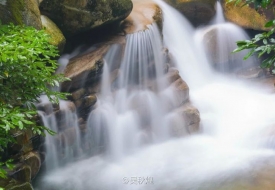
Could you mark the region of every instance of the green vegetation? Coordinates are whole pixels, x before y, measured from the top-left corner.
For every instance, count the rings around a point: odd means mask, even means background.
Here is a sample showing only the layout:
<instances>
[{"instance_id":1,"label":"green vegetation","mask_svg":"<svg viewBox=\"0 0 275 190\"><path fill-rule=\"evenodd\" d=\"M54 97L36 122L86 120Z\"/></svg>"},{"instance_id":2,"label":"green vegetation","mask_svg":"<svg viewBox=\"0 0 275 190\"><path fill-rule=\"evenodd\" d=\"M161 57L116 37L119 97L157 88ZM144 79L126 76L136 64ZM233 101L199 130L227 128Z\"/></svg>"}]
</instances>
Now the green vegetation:
<instances>
[{"instance_id":1,"label":"green vegetation","mask_svg":"<svg viewBox=\"0 0 275 190\"><path fill-rule=\"evenodd\" d=\"M228 4L230 2L235 2L235 5L242 3L243 3L243 5L252 4L253 4L256 9L261 8L259 7L265 8L269 5L271 4L271 0L245 0L244 4L243 2L243 0L227 0Z\"/></svg>"},{"instance_id":2,"label":"green vegetation","mask_svg":"<svg viewBox=\"0 0 275 190\"><path fill-rule=\"evenodd\" d=\"M262 68L274 68L275 65L275 40L273 37L273 35L275 31L275 20L271 20L265 24L265 27L269 29L269 31L258 34L253 38L251 40L239 41L237 43L238 48L233 51L233 52L237 52L241 51L245 49L249 49L250 50L248 54L244 57L245 60L252 56L253 55L257 55L260 59L260 57L265 56L265 59L262 61L261 66ZM271 0L245 0L245 2L241 0L227 0L227 2L235 2L235 4L238 4L243 3L243 6L252 3L256 9L262 8L266 8L271 5ZM275 73L275 70L273 69L271 73Z\"/></svg>"},{"instance_id":3,"label":"green vegetation","mask_svg":"<svg viewBox=\"0 0 275 190\"><path fill-rule=\"evenodd\" d=\"M36 134L44 134L45 129L48 133L53 134L54 132L43 126L38 126L34 118L37 114L36 109L34 105L41 94L47 95L51 101L58 102L58 98L65 98L66 94L53 91L49 87L58 86L60 82L67 80L63 75L53 75L58 66L56 59L58 55L58 51L56 47L49 44L49 37L43 30L39 31L32 27L9 25L0 25L0 151L3 151L8 145L14 141L12 133L18 130L31 130ZM0 177L5 177L5 171L0 169ZM11 168L10 162L6 162L5 165L9 168ZM4 165L0 161L0 168Z\"/></svg>"}]
</instances>

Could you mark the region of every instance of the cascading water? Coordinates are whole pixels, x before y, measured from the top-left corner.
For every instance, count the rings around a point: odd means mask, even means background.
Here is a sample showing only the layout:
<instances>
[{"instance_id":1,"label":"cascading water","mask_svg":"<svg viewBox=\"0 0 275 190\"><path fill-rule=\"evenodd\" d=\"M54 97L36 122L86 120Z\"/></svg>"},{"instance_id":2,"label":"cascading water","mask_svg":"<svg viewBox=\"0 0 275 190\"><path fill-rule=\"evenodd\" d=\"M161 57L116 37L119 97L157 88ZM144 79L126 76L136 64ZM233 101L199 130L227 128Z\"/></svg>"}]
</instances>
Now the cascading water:
<instances>
[{"instance_id":1,"label":"cascading water","mask_svg":"<svg viewBox=\"0 0 275 190\"><path fill-rule=\"evenodd\" d=\"M105 63L103 75L102 87L97 107L90 115L88 121L88 125L91 129L97 146L105 146L101 143L107 143L107 148L111 156L117 159L123 157L129 152L133 152L139 147L146 142L154 142L167 138L167 127L164 121L168 111L165 106L167 101L172 98L168 96L170 90L163 90L167 85L164 74L165 70L163 59L161 40L156 24L151 25L148 30L138 32L127 36L124 56L121 61L118 78L116 79L115 86L112 87L110 83L110 70L113 66L113 60L119 58L117 54L119 51L119 45L113 45L105 57ZM111 88L115 88L114 92Z\"/></svg>"},{"instance_id":2,"label":"cascading water","mask_svg":"<svg viewBox=\"0 0 275 190\"><path fill-rule=\"evenodd\" d=\"M171 96L171 90L167 90L165 83L158 79L163 79L163 67L155 68L150 69L150 62L155 59L158 52L154 51L153 40L149 44L148 51L142 51L147 56L138 64L147 63L143 66L137 66L135 61L139 59L141 44L148 43L151 30L141 33L128 36L124 57L121 64L118 78L114 86L110 85L111 75L108 68L113 67L111 60L119 53L115 45L105 57L104 77L102 91L100 95L97 109L93 111L89 117L89 126L95 135L98 147L106 143L109 154L104 156L100 155L68 166L46 176L44 182L49 185L38 189L93 190L108 190L112 189L129 190L177 190L181 189L200 190L241 190L245 189L254 190L273 190L272 183L275 165L272 161L275 157L274 150L273 126L275 122L273 114L275 110L275 97L258 88L251 82L239 81L222 76L211 69L204 51L203 44L198 47L194 34L194 41L191 37L195 32L188 22L176 11L161 1L156 1L163 11L164 20L163 29L164 43L168 48L180 73L190 86L192 103L198 107L201 114L203 133L184 138L165 141L140 148L140 142L150 141L168 139L157 133L163 128L164 130L171 111L165 106L170 97L175 99L175 95ZM137 58L132 61L130 55ZM157 46L159 53L162 46ZM153 84L156 78L158 84ZM152 83L154 87L148 87Z\"/></svg>"},{"instance_id":3,"label":"cascading water","mask_svg":"<svg viewBox=\"0 0 275 190\"><path fill-rule=\"evenodd\" d=\"M54 105L49 101L47 97L41 96L41 102L37 105L39 112L38 112L40 116L45 127L50 129L55 132L59 132L57 136L46 135L46 167L48 171L54 169L56 169L65 164L77 155L80 148L80 137L78 123L78 119L76 114L74 105L71 103L66 101L60 100L59 105ZM71 138L77 138L74 140ZM73 145L72 142L76 142Z\"/></svg>"},{"instance_id":4,"label":"cascading water","mask_svg":"<svg viewBox=\"0 0 275 190\"><path fill-rule=\"evenodd\" d=\"M238 71L243 69L247 69L257 65L257 59L253 56L247 60L242 60L248 52L248 50L245 50L238 53L230 53L237 48L236 42L242 40L246 40L250 38L243 29L233 23L227 22L225 20L220 2L218 0L217 5L217 13L211 25L207 27L202 28L196 32L196 37L200 44L203 43L208 56L209 62L218 70L222 72Z\"/></svg>"}]
</instances>

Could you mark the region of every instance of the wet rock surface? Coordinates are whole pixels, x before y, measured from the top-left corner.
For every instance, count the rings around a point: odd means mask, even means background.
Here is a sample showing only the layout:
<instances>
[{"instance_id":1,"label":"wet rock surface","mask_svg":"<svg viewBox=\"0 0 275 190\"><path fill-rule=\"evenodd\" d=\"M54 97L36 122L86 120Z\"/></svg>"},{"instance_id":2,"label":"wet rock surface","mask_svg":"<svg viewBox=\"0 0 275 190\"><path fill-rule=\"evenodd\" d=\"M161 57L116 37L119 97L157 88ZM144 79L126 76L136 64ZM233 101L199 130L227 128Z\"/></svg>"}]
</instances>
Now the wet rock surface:
<instances>
[{"instance_id":1,"label":"wet rock surface","mask_svg":"<svg viewBox=\"0 0 275 190\"><path fill-rule=\"evenodd\" d=\"M266 22L271 19L274 19L274 15L272 18L272 16L270 17L268 12L270 12L270 10L265 10L266 14L262 9L262 11L260 10L256 11L253 7L249 6L242 6L242 3L238 4L240 5L235 6L234 2L232 3L228 3L227 4L225 0L222 0L223 10L224 8L224 14L227 20L228 20L236 24L245 28L257 30L266 30L268 29L264 27Z\"/></svg>"},{"instance_id":2,"label":"wet rock surface","mask_svg":"<svg viewBox=\"0 0 275 190\"><path fill-rule=\"evenodd\" d=\"M184 15L185 15L188 20L195 26L204 25L208 23L214 16L216 12L215 9L215 5L216 1L214 0L165 0L166 2L179 11Z\"/></svg>"},{"instance_id":3,"label":"wet rock surface","mask_svg":"<svg viewBox=\"0 0 275 190\"><path fill-rule=\"evenodd\" d=\"M132 9L132 2L129 0L102 0L90 1L82 0L78 1L70 0L45 0L40 3L40 8L44 15L49 16L59 27L63 31L66 36L70 36L108 23L108 24L121 21L129 15Z\"/></svg>"},{"instance_id":4,"label":"wet rock surface","mask_svg":"<svg viewBox=\"0 0 275 190\"><path fill-rule=\"evenodd\" d=\"M7 0L3 2L5 3L0 3L0 19L3 24L6 24L13 23L17 25L23 25L32 26L36 28L37 29L42 29L42 25L40 17L40 11L39 9L37 0Z\"/></svg>"},{"instance_id":5,"label":"wet rock surface","mask_svg":"<svg viewBox=\"0 0 275 190\"><path fill-rule=\"evenodd\" d=\"M151 23L156 22L160 27L161 29L162 21L162 13L159 7L153 1L149 0L133 0L133 9L131 13L123 22L121 27L122 27L125 32L125 33L129 34L148 29L148 25L153 24Z\"/></svg>"},{"instance_id":6,"label":"wet rock surface","mask_svg":"<svg viewBox=\"0 0 275 190\"><path fill-rule=\"evenodd\" d=\"M54 45L54 46L58 47L60 54L63 50L66 42L66 40L63 34L53 21L50 20L47 16L41 15L41 17L42 25L46 32L47 33L50 35L50 44Z\"/></svg>"},{"instance_id":7,"label":"wet rock surface","mask_svg":"<svg viewBox=\"0 0 275 190\"><path fill-rule=\"evenodd\" d=\"M97 92L99 88L98 85L103 71L103 67L105 63L104 57L107 52L113 45L117 45L121 51L124 47L125 43L125 36L117 35L112 37L107 41L101 41L96 47L91 50L84 51L84 53L78 55L70 60L64 71L64 76L70 78L70 81L63 82L61 86L62 91L70 92L74 92L82 88L89 89L87 88L92 88L95 90L92 92ZM114 62L120 63L121 59L122 58L118 56ZM114 68L118 67L120 65L113 64Z\"/></svg>"}]
</instances>

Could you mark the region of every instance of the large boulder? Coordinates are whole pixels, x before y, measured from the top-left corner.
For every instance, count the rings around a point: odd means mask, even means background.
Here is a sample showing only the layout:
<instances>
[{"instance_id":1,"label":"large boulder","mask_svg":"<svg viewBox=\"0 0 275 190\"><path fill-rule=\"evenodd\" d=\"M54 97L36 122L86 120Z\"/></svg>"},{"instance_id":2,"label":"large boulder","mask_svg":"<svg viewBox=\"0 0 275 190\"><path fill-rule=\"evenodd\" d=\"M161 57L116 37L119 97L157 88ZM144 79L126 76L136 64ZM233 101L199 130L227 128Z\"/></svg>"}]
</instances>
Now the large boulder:
<instances>
[{"instance_id":1,"label":"large boulder","mask_svg":"<svg viewBox=\"0 0 275 190\"><path fill-rule=\"evenodd\" d=\"M43 14L46 15L54 21L64 33L65 35L69 36L109 23L117 22L122 20L127 17L130 13L132 9L132 2L129 0L82 0L45 0L40 3L40 8Z\"/></svg>"},{"instance_id":2,"label":"large boulder","mask_svg":"<svg viewBox=\"0 0 275 190\"><path fill-rule=\"evenodd\" d=\"M184 136L189 134L198 133L200 129L200 114L197 108L195 108L189 101L182 106L174 110L170 116L170 120L169 130L172 136L179 137Z\"/></svg>"},{"instance_id":3,"label":"large boulder","mask_svg":"<svg viewBox=\"0 0 275 190\"><path fill-rule=\"evenodd\" d=\"M223 8L226 19L240 26L248 29L261 30L266 30L268 29L264 27L266 22L270 19L274 19L273 15L269 13L271 11L269 10L260 10L256 11L253 7L249 6L250 5L242 6L244 4L242 3L235 5L235 3L226 3L226 0L223 0L222 3Z\"/></svg>"},{"instance_id":4,"label":"large boulder","mask_svg":"<svg viewBox=\"0 0 275 190\"><path fill-rule=\"evenodd\" d=\"M37 29L41 29L42 25L40 17L40 13L37 0L4 0L0 1L0 19L3 24L6 24L13 23L17 25L23 25L32 26L36 28Z\"/></svg>"},{"instance_id":5,"label":"large boulder","mask_svg":"<svg viewBox=\"0 0 275 190\"><path fill-rule=\"evenodd\" d=\"M210 21L211 21L214 16L216 12L215 10L215 6L216 0L165 0L166 2L186 16L187 19L195 26L206 24Z\"/></svg>"},{"instance_id":6,"label":"large boulder","mask_svg":"<svg viewBox=\"0 0 275 190\"><path fill-rule=\"evenodd\" d=\"M106 45L101 47L96 50L91 52L72 59L69 63L65 69L64 74L64 75L72 80L68 81L65 81L62 85L62 90L65 91L74 91L85 86L86 83L93 83L98 80L102 72L103 64L103 59L104 55L108 50L110 45Z\"/></svg>"},{"instance_id":7,"label":"large boulder","mask_svg":"<svg viewBox=\"0 0 275 190\"><path fill-rule=\"evenodd\" d=\"M33 190L33 189L32 185L28 182L24 183L19 183L19 181L16 185L16 183L8 186L4 188L7 190Z\"/></svg>"},{"instance_id":8,"label":"large boulder","mask_svg":"<svg viewBox=\"0 0 275 190\"><path fill-rule=\"evenodd\" d=\"M228 22L223 24L215 25L207 27L200 31L201 33L201 39L200 39L203 43L206 52L209 60L212 66L217 70L223 72L233 72L238 71L245 68L249 68L257 64L257 60L253 56L247 60L243 60L243 57L248 53L248 49L237 53L232 53L233 50L237 48L236 41L243 39L243 40L248 39L248 36L244 33L242 29L236 25Z\"/></svg>"},{"instance_id":9,"label":"large boulder","mask_svg":"<svg viewBox=\"0 0 275 190\"><path fill-rule=\"evenodd\" d=\"M65 81L62 85L62 91L68 91L72 92L84 87L92 87L95 85L97 85L100 78L103 72L104 58L105 55L113 44L117 44L120 51L119 50L120 53L125 44L125 36L118 36L107 42L103 42L95 49L89 52L80 55L70 60L64 71L65 78L66 77L67 77L71 79L70 81ZM120 63L120 58L117 58L118 62Z\"/></svg>"},{"instance_id":10,"label":"large boulder","mask_svg":"<svg viewBox=\"0 0 275 190\"><path fill-rule=\"evenodd\" d=\"M59 51L62 52L64 48L66 41L66 40L63 34L53 21L50 20L47 16L41 15L41 19L43 28L45 28L46 34L47 32L50 36L50 44L54 45L54 46L58 47Z\"/></svg>"},{"instance_id":11,"label":"large boulder","mask_svg":"<svg viewBox=\"0 0 275 190\"><path fill-rule=\"evenodd\" d=\"M133 0L133 9L130 15L124 20L123 25L122 25L124 30L127 34L136 32L148 29L148 25L153 24L151 23L156 22L160 27L161 29L162 19L162 14L160 9L153 0Z\"/></svg>"}]
</instances>

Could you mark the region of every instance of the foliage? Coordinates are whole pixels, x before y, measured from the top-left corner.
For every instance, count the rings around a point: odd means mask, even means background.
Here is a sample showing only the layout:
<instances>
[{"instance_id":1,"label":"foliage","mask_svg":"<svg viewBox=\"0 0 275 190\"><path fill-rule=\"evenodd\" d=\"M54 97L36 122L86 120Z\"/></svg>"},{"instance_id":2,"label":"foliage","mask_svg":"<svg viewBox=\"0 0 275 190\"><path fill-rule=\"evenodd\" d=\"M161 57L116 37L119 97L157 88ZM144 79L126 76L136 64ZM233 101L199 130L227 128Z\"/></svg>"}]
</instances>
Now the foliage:
<instances>
[{"instance_id":1,"label":"foliage","mask_svg":"<svg viewBox=\"0 0 275 190\"><path fill-rule=\"evenodd\" d=\"M245 60L252 56L253 55L258 55L259 58L263 56L263 54L266 58L262 61L261 66L263 68L273 68L275 65L275 39L271 36L274 34L275 28L275 20L271 20L265 24L265 26L268 30L269 31L265 32L255 35L255 37L250 40L238 41L237 44L238 47L232 52L237 52L241 51L245 49L249 49L250 50L248 54L244 57ZM253 3L255 8L257 9L261 7L266 8L272 3L271 0L246 0L244 4L245 5L251 3ZM227 0L227 2L235 2L235 4L238 4L244 1L240 0ZM272 70L273 73L275 73L275 70Z\"/></svg>"},{"instance_id":2,"label":"foliage","mask_svg":"<svg viewBox=\"0 0 275 190\"><path fill-rule=\"evenodd\" d=\"M38 99L41 94L47 95L51 101L58 102L59 97L64 99L67 94L53 91L50 87L56 86L60 83L68 79L61 75L53 75L58 66L56 59L58 55L58 51L56 47L48 43L49 37L43 30L39 31L32 27L20 26L16 26L12 24L2 26L0 22L0 151L7 147L8 143L13 142L12 131L31 129L36 134L44 134L44 130L48 131L52 135L54 132L42 126L37 126L35 119L34 119L37 114L34 104ZM3 177L4 173L0 169L0 177ZM4 164L0 163L0 167Z\"/></svg>"},{"instance_id":3,"label":"foliage","mask_svg":"<svg viewBox=\"0 0 275 190\"><path fill-rule=\"evenodd\" d=\"M270 6L271 0L247 0L243 3L243 0L227 0L228 3L233 2L235 2L235 5L242 3L244 4L243 5L243 6L249 4L253 4L256 9L261 8L259 7L266 8L269 4Z\"/></svg>"},{"instance_id":4,"label":"foliage","mask_svg":"<svg viewBox=\"0 0 275 190\"><path fill-rule=\"evenodd\" d=\"M7 171L4 169L3 168L4 166L11 170L15 167L14 166L12 163L13 160L9 159L11 160L9 160L4 163L0 162L0 178L5 178L3 179L7 178ZM0 189L1 190L1 186Z\"/></svg>"}]
</instances>

